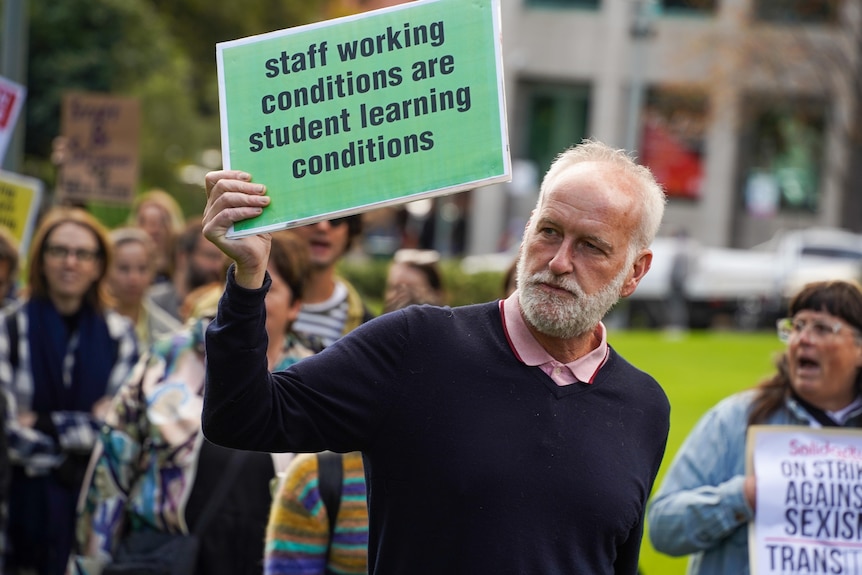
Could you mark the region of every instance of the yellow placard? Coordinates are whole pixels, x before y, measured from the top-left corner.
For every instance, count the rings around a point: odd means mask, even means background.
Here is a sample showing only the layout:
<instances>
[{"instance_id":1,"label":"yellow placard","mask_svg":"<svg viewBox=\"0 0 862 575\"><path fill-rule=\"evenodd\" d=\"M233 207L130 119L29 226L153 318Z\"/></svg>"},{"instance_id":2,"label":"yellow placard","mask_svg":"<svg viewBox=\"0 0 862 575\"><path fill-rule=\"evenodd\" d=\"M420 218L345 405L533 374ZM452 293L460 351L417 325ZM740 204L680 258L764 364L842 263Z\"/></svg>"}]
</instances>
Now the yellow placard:
<instances>
[{"instance_id":1,"label":"yellow placard","mask_svg":"<svg viewBox=\"0 0 862 575\"><path fill-rule=\"evenodd\" d=\"M0 170L0 225L8 230L18 243L22 259L26 257L27 251L41 204L43 189L42 182L37 179Z\"/></svg>"}]
</instances>

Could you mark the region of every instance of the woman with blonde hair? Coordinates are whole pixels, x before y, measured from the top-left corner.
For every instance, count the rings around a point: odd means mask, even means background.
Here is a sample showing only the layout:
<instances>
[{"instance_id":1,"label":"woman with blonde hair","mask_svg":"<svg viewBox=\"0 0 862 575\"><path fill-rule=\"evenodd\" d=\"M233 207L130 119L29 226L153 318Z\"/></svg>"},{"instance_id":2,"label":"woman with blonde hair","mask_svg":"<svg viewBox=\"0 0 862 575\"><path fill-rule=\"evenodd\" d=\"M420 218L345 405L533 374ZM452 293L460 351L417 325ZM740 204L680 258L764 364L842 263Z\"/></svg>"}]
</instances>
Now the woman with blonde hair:
<instances>
[{"instance_id":1,"label":"woman with blonde hair","mask_svg":"<svg viewBox=\"0 0 862 575\"><path fill-rule=\"evenodd\" d=\"M135 326L137 338L142 349L147 349L158 338L169 334L180 328L180 322L148 298L147 293L155 277L155 247L150 236L142 229L134 227L125 227L113 230L110 234L114 255L107 277L109 289L113 298L116 311L130 319Z\"/></svg>"},{"instance_id":2,"label":"woman with blonde hair","mask_svg":"<svg viewBox=\"0 0 862 575\"><path fill-rule=\"evenodd\" d=\"M29 256L27 294L18 302L4 309L0 317L0 384L9 404L6 429L12 473L9 495L8 547L6 551L6 573L62 574L72 544L76 501L89 457L110 399L137 360L137 346L132 324L111 309L104 279L112 260L111 244L104 226L80 208L55 208L46 214L32 238Z\"/></svg>"},{"instance_id":3,"label":"woman with blonde hair","mask_svg":"<svg viewBox=\"0 0 862 575\"><path fill-rule=\"evenodd\" d=\"M130 214L128 224L142 229L151 237L155 247L155 265L156 273L154 281L165 281L171 278L173 271L173 261L174 245L177 237L183 230L185 223L183 212L177 201L165 191L160 189L153 189L138 196L134 202Z\"/></svg>"}]
</instances>

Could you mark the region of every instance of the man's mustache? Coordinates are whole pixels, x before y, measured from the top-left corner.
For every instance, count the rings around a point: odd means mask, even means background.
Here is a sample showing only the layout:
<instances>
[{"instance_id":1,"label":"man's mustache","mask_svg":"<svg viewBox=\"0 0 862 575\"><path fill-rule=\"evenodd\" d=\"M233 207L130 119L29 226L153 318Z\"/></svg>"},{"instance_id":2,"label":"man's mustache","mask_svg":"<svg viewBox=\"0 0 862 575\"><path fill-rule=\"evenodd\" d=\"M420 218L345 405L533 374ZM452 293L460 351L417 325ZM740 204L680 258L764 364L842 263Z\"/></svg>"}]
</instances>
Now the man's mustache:
<instances>
[{"instance_id":1,"label":"man's mustache","mask_svg":"<svg viewBox=\"0 0 862 575\"><path fill-rule=\"evenodd\" d=\"M575 279L571 277L564 277L556 276L548 271L544 270L536 273L529 276L529 283L534 285L537 284L545 284L555 288L569 292L573 297L584 297L584 292Z\"/></svg>"}]
</instances>

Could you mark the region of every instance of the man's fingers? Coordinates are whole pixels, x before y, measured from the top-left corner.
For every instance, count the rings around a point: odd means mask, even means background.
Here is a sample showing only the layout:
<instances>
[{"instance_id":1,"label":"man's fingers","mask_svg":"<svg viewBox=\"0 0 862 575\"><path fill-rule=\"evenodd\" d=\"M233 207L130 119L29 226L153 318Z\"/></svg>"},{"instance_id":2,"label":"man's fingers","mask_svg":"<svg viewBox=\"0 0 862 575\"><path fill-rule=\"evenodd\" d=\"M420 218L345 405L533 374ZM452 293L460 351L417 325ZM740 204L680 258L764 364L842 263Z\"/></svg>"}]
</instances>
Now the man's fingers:
<instances>
[{"instance_id":1,"label":"man's fingers","mask_svg":"<svg viewBox=\"0 0 862 575\"><path fill-rule=\"evenodd\" d=\"M213 184L208 193L208 199L215 198L227 192L238 192L243 194L259 196L266 192L266 187L262 184L253 183L245 181L233 179L220 179Z\"/></svg>"},{"instance_id":2,"label":"man's fingers","mask_svg":"<svg viewBox=\"0 0 862 575\"><path fill-rule=\"evenodd\" d=\"M210 239L217 237L235 223L244 220L258 216L262 213L262 208L254 206L241 206L237 207L228 207L213 212L213 216L205 223L204 235Z\"/></svg>"},{"instance_id":3,"label":"man's fingers","mask_svg":"<svg viewBox=\"0 0 862 575\"><path fill-rule=\"evenodd\" d=\"M236 180L246 182L251 182L251 175L246 172L235 170L218 170L209 172L205 175L205 189L208 197L213 189L220 181L227 180Z\"/></svg>"},{"instance_id":4,"label":"man's fingers","mask_svg":"<svg viewBox=\"0 0 862 575\"><path fill-rule=\"evenodd\" d=\"M219 177L218 175L227 172L211 172L207 177L208 196L206 205L204 209L204 220L210 219L212 213L218 213L227 209L239 207L250 207L261 208L269 205L270 199L266 194L266 186L246 181Z\"/></svg>"},{"instance_id":5,"label":"man's fingers","mask_svg":"<svg viewBox=\"0 0 862 575\"><path fill-rule=\"evenodd\" d=\"M223 191L213 195L209 199L204 211L204 220L209 219L215 215L228 210L235 212L237 208L249 208L238 213L240 219L245 219L259 215L261 210L269 204L270 200L269 196L261 195L253 195L247 192Z\"/></svg>"}]
</instances>

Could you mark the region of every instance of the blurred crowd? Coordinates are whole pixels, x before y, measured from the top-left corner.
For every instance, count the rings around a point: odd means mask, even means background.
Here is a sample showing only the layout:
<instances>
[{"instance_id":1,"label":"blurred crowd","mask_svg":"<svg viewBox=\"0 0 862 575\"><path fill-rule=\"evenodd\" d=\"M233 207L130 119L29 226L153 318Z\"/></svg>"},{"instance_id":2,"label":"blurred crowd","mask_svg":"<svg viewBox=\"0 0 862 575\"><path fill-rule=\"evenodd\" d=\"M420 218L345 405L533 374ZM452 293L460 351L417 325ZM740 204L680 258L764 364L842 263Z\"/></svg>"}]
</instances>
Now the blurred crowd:
<instances>
[{"instance_id":1,"label":"blurred crowd","mask_svg":"<svg viewBox=\"0 0 862 575\"><path fill-rule=\"evenodd\" d=\"M335 462L318 467L318 455L235 451L209 443L200 431L206 355L203 333L216 312L230 262L221 251L202 236L201 216L188 217L169 193L154 189L137 197L124 224L110 229L81 206L54 206L40 216L25 256L13 236L0 227L0 382L5 445L0 448L0 544L3 573L48 575L113 573L111 565L132 534L194 534L199 546L188 573L225 574L366 573L367 515L362 457L357 453L331 455ZM274 233L268 271L273 283L266 297L269 369L283 368L325 348L375 315L354 287L337 273L337 265L362 233L361 215L324 221ZM383 301L382 314L414 304L444 305L447 299L438 254L435 250L401 249L391 259ZM339 500L324 508L308 504L327 482L335 482Z\"/></svg>"}]
</instances>

